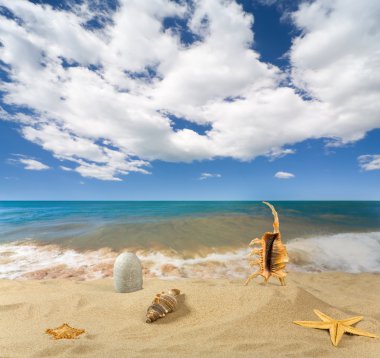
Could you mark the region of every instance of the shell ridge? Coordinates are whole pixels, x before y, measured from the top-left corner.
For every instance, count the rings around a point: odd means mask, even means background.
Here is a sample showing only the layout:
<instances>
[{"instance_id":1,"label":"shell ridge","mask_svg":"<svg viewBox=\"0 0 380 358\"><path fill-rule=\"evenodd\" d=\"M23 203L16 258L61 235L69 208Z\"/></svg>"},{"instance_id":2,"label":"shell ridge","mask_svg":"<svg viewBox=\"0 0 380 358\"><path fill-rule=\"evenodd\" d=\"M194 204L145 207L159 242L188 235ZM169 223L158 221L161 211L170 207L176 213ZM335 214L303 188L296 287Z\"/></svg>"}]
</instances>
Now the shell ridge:
<instances>
[{"instance_id":1,"label":"shell ridge","mask_svg":"<svg viewBox=\"0 0 380 358\"><path fill-rule=\"evenodd\" d=\"M146 320L147 323L152 323L158 319L163 317L167 314L173 312L176 308L178 302L177 301L176 296L180 295L180 290L176 289L170 289L169 293L165 293L157 294L153 300L152 304L148 307L147 311Z\"/></svg>"}]
</instances>

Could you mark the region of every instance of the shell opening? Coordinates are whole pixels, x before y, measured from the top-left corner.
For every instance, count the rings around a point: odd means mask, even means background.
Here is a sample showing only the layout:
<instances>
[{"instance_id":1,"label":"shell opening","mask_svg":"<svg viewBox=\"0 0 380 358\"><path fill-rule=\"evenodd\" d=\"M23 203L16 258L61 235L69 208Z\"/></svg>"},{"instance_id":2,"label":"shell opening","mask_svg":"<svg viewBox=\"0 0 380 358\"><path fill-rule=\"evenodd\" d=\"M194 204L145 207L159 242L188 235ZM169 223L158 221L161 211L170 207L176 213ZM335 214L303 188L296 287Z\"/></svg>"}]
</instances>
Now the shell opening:
<instances>
[{"instance_id":1,"label":"shell opening","mask_svg":"<svg viewBox=\"0 0 380 358\"><path fill-rule=\"evenodd\" d=\"M274 241L277 239L278 235L279 234L275 234L267 233L266 235L267 239L266 244L265 262L266 266L270 271L272 267L272 257Z\"/></svg>"}]
</instances>

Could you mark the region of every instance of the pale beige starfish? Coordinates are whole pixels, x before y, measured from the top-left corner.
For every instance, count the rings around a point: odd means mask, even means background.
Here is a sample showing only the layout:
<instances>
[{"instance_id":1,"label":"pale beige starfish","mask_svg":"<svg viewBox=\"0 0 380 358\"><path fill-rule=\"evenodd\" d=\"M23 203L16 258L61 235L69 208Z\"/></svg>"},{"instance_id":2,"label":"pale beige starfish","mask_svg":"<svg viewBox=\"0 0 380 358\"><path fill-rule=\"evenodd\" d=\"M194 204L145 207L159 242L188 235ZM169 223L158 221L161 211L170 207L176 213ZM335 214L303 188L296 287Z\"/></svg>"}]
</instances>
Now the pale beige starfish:
<instances>
[{"instance_id":1,"label":"pale beige starfish","mask_svg":"<svg viewBox=\"0 0 380 358\"><path fill-rule=\"evenodd\" d=\"M84 333L86 331L83 329L77 329L72 327L65 323L62 325L54 329L46 329L45 333L52 335L54 339L74 339L78 336Z\"/></svg>"},{"instance_id":2,"label":"pale beige starfish","mask_svg":"<svg viewBox=\"0 0 380 358\"><path fill-rule=\"evenodd\" d=\"M323 321L294 321L293 323L306 327L311 328L324 329L328 329L330 333L330 337L332 342L334 346L338 345L344 333L349 333L355 335L365 336L367 337L376 338L376 335L359 329L351 326L354 324L362 320L364 318L361 316L357 316L349 318L342 320L336 320L319 311L314 308L314 313Z\"/></svg>"}]
</instances>

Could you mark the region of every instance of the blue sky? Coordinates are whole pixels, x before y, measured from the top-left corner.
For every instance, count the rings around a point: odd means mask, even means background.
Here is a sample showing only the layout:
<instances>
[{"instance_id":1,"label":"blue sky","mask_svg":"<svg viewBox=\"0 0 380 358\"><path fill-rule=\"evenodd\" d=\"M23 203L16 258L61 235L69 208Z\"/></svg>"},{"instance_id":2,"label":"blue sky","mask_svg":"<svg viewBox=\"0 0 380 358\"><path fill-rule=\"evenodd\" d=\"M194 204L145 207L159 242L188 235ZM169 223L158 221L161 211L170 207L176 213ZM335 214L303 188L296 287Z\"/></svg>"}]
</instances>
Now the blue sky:
<instances>
[{"instance_id":1,"label":"blue sky","mask_svg":"<svg viewBox=\"0 0 380 358\"><path fill-rule=\"evenodd\" d=\"M0 32L1 85L0 156L0 200L351 200L380 200L380 140L379 83L376 69L367 66L375 60L374 37L362 41L362 21L370 24L375 2L366 1L367 10L360 21L349 17L356 12L349 2L336 2L328 12L323 0L298 6L294 2L256 1L231 2L228 8L217 0L180 4L157 0L146 7L121 4L92 8L83 2L80 11L69 1L64 6L42 7L37 4L7 6L7 2L0 1L0 23L8 32ZM46 12L67 24L66 33L78 26L84 32L72 31L78 46L69 49L57 29L50 38L42 19ZM360 53L344 46L345 40L336 18L346 23L351 20ZM147 15L146 26L125 27L130 11ZM102 55L95 62L94 57L108 49L118 54L125 41L131 44L134 56L127 45L121 58ZM325 39L316 38L313 31L321 33L314 21L318 17L328 31ZM123 28L120 39L110 30L112 26ZM19 56L39 59L21 61ZM95 48L83 48L92 41ZM34 38L22 30L27 27ZM105 40L105 32L113 41ZM373 30L379 36L379 26ZM351 43L356 44L350 32Z\"/></svg>"}]
</instances>

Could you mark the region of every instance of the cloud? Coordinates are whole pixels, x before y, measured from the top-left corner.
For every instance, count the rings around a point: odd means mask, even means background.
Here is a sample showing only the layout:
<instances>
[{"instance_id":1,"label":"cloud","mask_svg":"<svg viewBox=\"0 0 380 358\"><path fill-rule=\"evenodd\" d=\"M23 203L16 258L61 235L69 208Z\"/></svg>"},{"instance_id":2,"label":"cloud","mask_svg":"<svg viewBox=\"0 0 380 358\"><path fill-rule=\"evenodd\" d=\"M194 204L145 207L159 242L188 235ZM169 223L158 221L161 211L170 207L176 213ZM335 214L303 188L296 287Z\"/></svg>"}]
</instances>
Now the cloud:
<instances>
[{"instance_id":1,"label":"cloud","mask_svg":"<svg viewBox=\"0 0 380 358\"><path fill-rule=\"evenodd\" d=\"M26 158L21 158L17 160L20 163L24 165L24 169L29 170L37 170L35 171L46 170L50 168L50 167L34 159Z\"/></svg>"},{"instance_id":2,"label":"cloud","mask_svg":"<svg viewBox=\"0 0 380 358\"><path fill-rule=\"evenodd\" d=\"M376 170L380 170L380 155L363 155L358 157L359 164L362 170L367 171Z\"/></svg>"},{"instance_id":3,"label":"cloud","mask_svg":"<svg viewBox=\"0 0 380 358\"><path fill-rule=\"evenodd\" d=\"M290 179L295 177L296 176L292 173L280 171L278 172L274 175L275 178L280 179Z\"/></svg>"},{"instance_id":4,"label":"cloud","mask_svg":"<svg viewBox=\"0 0 380 358\"><path fill-rule=\"evenodd\" d=\"M320 125L324 126L325 136L343 144L363 138L367 131L380 126L380 73L378 69L380 58L377 44L380 40L380 25L378 18L380 11L380 4L374 0L365 0L359 4L355 1L336 0L336 1L319 0L311 3L303 3L298 11L293 14L293 20L302 32L302 36L294 39L290 55L292 67L292 79L294 84L319 101L326 114L326 121L320 121Z\"/></svg>"},{"instance_id":5,"label":"cloud","mask_svg":"<svg viewBox=\"0 0 380 358\"><path fill-rule=\"evenodd\" d=\"M271 159L268 160L272 161L283 157L287 155L293 154L297 153L295 149L285 148L273 148L265 155Z\"/></svg>"},{"instance_id":6,"label":"cloud","mask_svg":"<svg viewBox=\"0 0 380 358\"><path fill-rule=\"evenodd\" d=\"M199 180L204 180L212 178L220 178L222 177L221 174L215 173L201 173L200 178L199 176Z\"/></svg>"},{"instance_id":7,"label":"cloud","mask_svg":"<svg viewBox=\"0 0 380 358\"><path fill-rule=\"evenodd\" d=\"M50 152L59 160L71 162L74 171L85 177L117 181L130 172L148 174L151 161L187 162L224 157L247 161L259 156L268 156L273 159L292 152L287 146L312 138L324 138L343 144L362 139L366 132L380 126L380 55L377 45L380 41L380 3L375 0L346 0L305 2L289 16L301 34L294 37L289 53L290 71L284 71L260 60L260 54L254 51L253 16L247 13L234 1L204 0L192 3L163 0L122 0L116 9L101 9L102 26L92 27L87 25L99 17L99 11L86 0L82 5L59 9L20 0L0 0L0 4L13 14L13 18L0 15L0 58L9 81L0 83L5 108L11 108L2 119L17 121L25 138ZM174 116L205 128L204 132L188 129L176 129ZM183 31L189 40L183 42Z\"/></svg>"}]
</instances>

